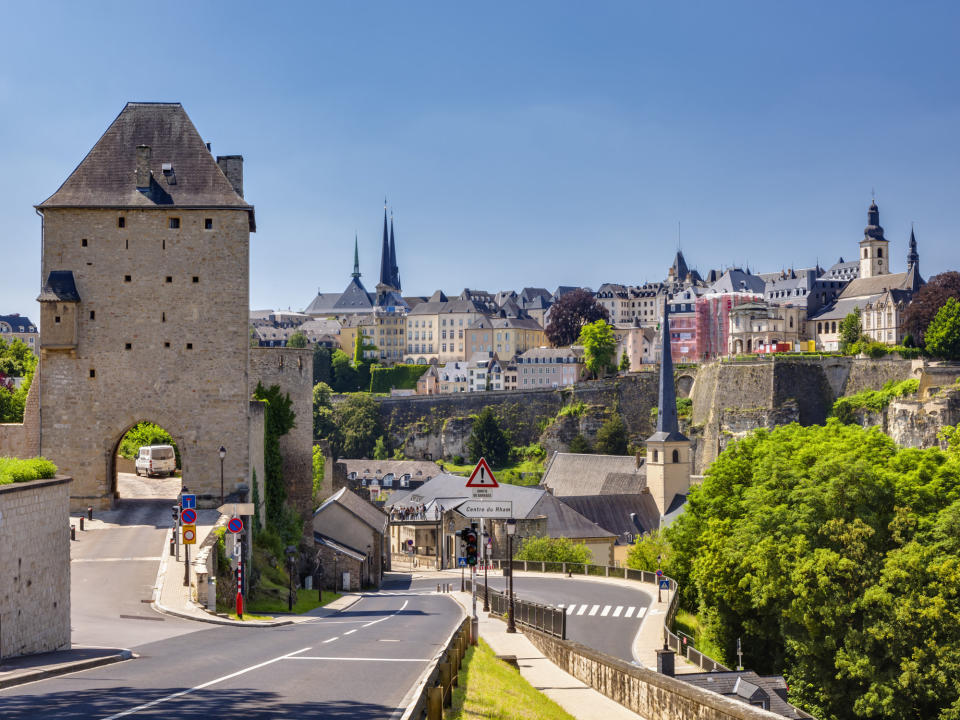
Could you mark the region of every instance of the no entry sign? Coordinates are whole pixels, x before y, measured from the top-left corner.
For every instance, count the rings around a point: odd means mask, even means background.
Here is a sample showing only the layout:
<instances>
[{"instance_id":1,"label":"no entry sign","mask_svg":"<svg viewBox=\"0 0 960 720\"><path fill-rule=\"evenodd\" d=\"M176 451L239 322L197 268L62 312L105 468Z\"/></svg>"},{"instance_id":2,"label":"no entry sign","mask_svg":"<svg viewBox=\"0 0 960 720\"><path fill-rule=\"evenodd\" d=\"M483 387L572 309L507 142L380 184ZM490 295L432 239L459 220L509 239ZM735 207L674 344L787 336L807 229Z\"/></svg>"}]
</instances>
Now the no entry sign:
<instances>
[{"instance_id":1,"label":"no entry sign","mask_svg":"<svg viewBox=\"0 0 960 720\"><path fill-rule=\"evenodd\" d=\"M227 524L227 529L232 533L240 533L243 528L243 524L241 518L235 517L229 520Z\"/></svg>"},{"instance_id":2,"label":"no entry sign","mask_svg":"<svg viewBox=\"0 0 960 720\"><path fill-rule=\"evenodd\" d=\"M195 524L197 519L197 515L196 510L188 508L182 511L181 516L182 523L186 525L191 525Z\"/></svg>"}]
</instances>

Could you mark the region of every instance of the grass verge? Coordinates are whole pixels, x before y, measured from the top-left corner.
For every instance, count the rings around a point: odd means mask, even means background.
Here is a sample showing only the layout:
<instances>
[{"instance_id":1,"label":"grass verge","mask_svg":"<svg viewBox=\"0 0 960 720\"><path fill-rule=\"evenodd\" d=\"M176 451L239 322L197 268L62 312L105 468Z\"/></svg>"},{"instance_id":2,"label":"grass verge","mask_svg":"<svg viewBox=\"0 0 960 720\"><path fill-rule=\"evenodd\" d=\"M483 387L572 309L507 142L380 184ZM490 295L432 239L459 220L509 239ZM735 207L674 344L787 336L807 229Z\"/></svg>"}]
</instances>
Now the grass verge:
<instances>
[{"instance_id":1,"label":"grass verge","mask_svg":"<svg viewBox=\"0 0 960 720\"><path fill-rule=\"evenodd\" d=\"M338 593L324 590L322 601L318 597L317 590L298 589L295 603L293 607L293 613L297 614L306 612L315 608L324 606L342 596ZM245 607L252 613L288 613L288 604L286 594L283 598L269 597L259 597L248 602Z\"/></svg>"},{"instance_id":2,"label":"grass verge","mask_svg":"<svg viewBox=\"0 0 960 720\"><path fill-rule=\"evenodd\" d=\"M556 703L538 691L512 667L497 659L490 647L481 639L478 645L468 649L459 676L459 685L454 691L452 707L446 711L444 717L449 720L576 720Z\"/></svg>"},{"instance_id":3,"label":"grass verge","mask_svg":"<svg viewBox=\"0 0 960 720\"><path fill-rule=\"evenodd\" d=\"M231 620L252 621L267 621L275 619L271 616L259 615L252 614L245 611L242 619L235 612L231 612L227 615Z\"/></svg>"},{"instance_id":4,"label":"grass verge","mask_svg":"<svg viewBox=\"0 0 960 720\"><path fill-rule=\"evenodd\" d=\"M709 657L719 662L724 663L723 652L719 646L715 644L702 625L697 615L681 609L677 612L674 622L673 632L682 632L692 637L695 648Z\"/></svg>"}]
</instances>

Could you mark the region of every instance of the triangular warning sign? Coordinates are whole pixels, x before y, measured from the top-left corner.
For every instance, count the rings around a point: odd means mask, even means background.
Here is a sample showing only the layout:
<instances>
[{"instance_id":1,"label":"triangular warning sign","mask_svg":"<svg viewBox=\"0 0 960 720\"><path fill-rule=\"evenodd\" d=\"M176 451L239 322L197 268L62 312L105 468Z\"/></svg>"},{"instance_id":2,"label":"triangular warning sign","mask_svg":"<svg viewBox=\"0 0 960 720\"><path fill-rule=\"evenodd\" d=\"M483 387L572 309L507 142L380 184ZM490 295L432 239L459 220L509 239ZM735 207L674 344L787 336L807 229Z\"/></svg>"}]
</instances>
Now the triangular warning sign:
<instances>
[{"instance_id":1,"label":"triangular warning sign","mask_svg":"<svg viewBox=\"0 0 960 720\"><path fill-rule=\"evenodd\" d=\"M499 484L485 459L481 457L466 484L467 488L498 488Z\"/></svg>"}]
</instances>

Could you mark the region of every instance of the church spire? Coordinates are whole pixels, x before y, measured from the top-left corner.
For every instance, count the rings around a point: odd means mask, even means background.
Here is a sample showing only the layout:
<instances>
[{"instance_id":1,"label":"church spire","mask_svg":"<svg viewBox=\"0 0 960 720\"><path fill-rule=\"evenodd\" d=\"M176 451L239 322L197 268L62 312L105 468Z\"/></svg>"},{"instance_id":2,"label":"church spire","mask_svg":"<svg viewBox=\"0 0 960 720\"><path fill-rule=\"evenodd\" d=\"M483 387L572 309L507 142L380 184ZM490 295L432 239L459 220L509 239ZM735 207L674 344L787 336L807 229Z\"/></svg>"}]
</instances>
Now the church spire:
<instances>
[{"instance_id":1,"label":"church spire","mask_svg":"<svg viewBox=\"0 0 960 720\"><path fill-rule=\"evenodd\" d=\"M663 320L661 328L661 344L657 423L655 433L647 440L664 441L687 440L685 436L680 434L676 406L676 395L670 337L669 308L669 299L665 302Z\"/></svg>"},{"instance_id":2,"label":"church spire","mask_svg":"<svg viewBox=\"0 0 960 720\"><path fill-rule=\"evenodd\" d=\"M383 233L382 243L381 262L379 284L385 286L392 287L392 278L388 232L387 201L385 197L384 210Z\"/></svg>"},{"instance_id":3,"label":"church spire","mask_svg":"<svg viewBox=\"0 0 960 720\"><path fill-rule=\"evenodd\" d=\"M919 273L919 255L917 249L917 244L913 228L911 225L911 233L909 243L909 249L907 259L907 266L908 270L915 270Z\"/></svg>"},{"instance_id":4,"label":"church spire","mask_svg":"<svg viewBox=\"0 0 960 720\"><path fill-rule=\"evenodd\" d=\"M397 263L394 230L393 214L391 210L390 217L390 222L389 243L392 281L392 285L397 291L401 290L399 271Z\"/></svg>"},{"instance_id":5,"label":"church spire","mask_svg":"<svg viewBox=\"0 0 960 720\"><path fill-rule=\"evenodd\" d=\"M357 234L355 232L355 242L354 263L354 267L352 275L353 278L358 279L362 276L359 269L358 242Z\"/></svg>"}]
</instances>

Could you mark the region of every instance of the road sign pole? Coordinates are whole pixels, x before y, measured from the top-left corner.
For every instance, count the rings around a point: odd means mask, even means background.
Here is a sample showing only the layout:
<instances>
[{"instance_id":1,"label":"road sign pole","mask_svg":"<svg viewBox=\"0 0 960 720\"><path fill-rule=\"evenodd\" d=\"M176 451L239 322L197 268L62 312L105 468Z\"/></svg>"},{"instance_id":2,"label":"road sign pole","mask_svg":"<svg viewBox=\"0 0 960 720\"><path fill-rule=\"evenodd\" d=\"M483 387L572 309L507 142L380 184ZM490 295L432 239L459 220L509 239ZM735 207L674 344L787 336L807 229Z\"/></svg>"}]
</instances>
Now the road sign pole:
<instances>
[{"instance_id":1,"label":"road sign pole","mask_svg":"<svg viewBox=\"0 0 960 720\"><path fill-rule=\"evenodd\" d=\"M488 570L490 551L490 539L489 536L483 542L484 568L484 597L483 612L490 612L488 584ZM484 521L484 528L488 524Z\"/></svg>"},{"instance_id":2,"label":"road sign pole","mask_svg":"<svg viewBox=\"0 0 960 720\"><path fill-rule=\"evenodd\" d=\"M185 568L184 573L184 586L190 586L190 577L189 566L190 560L189 545L185 544L184 547L184 564Z\"/></svg>"}]
</instances>

